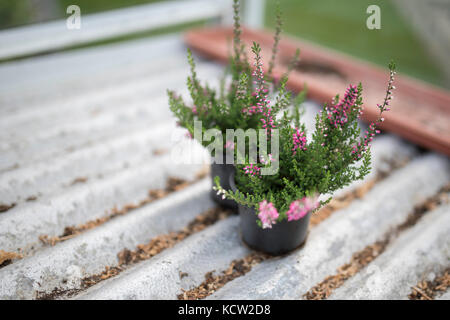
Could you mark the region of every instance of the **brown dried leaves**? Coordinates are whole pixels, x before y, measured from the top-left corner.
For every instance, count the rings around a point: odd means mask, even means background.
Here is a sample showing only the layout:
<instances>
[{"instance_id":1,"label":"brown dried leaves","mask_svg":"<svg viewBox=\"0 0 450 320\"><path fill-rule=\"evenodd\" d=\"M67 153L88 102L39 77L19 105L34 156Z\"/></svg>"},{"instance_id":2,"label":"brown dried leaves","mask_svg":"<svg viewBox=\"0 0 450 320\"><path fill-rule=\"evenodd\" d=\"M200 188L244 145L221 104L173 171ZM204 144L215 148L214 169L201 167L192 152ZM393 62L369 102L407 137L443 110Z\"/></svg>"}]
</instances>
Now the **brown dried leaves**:
<instances>
[{"instance_id":1,"label":"brown dried leaves","mask_svg":"<svg viewBox=\"0 0 450 320\"><path fill-rule=\"evenodd\" d=\"M179 300L196 300L203 299L212 294L229 282L247 273L256 265L270 257L262 253L257 253L255 252L242 259L232 261L228 268L219 275L214 275L214 271L208 272L205 276L205 280L198 286L190 290L185 291L177 296Z\"/></svg>"},{"instance_id":2,"label":"brown dried leaves","mask_svg":"<svg viewBox=\"0 0 450 320\"><path fill-rule=\"evenodd\" d=\"M203 171L201 171L193 182L189 182L182 179L171 177L167 180L166 187L163 189L150 190L147 197L136 204L128 204L120 209L115 207L108 214L103 217L92 220L77 226L69 226L65 228L62 235L51 237L47 235L42 235L38 238L42 243L53 246L57 243L70 239L86 231L94 228L118 216L124 215L131 211L141 207L154 201L162 198L173 192L180 191L203 177Z\"/></svg>"},{"instance_id":3,"label":"brown dried leaves","mask_svg":"<svg viewBox=\"0 0 450 320\"><path fill-rule=\"evenodd\" d=\"M114 267L106 267L102 273L85 278L82 280L83 288L87 288L103 280L107 279L116 275L122 271L128 266L148 259L158 254L164 250L172 247L194 233L198 232L215 223L228 217L232 213L219 208L214 208L209 210L208 210L198 216L192 221L186 227L179 231L161 235L154 238L148 243L138 245L135 250L124 249L118 253L119 265Z\"/></svg>"},{"instance_id":4,"label":"brown dried leaves","mask_svg":"<svg viewBox=\"0 0 450 320\"><path fill-rule=\"evenodd\" d=\"M444 293L450 285L450 268L446 269L441 276L437 277L432 281L420 281L417 285L412 287L412 292L408 296L409 299L414 300L431 300L435 298L439 293Z\"/></svg>"},{"instance_id":5,"label":"brown dried leaves","mask_svg":"<svg viewBox=\"0 0 450 320\"><path fill-rule=\"evenodd\" d=\"M22 257L22 255L14 252L9 252L2 250L0 250L0 267L3 267L11 263L15 259L21 259Z\"/></svg>"}]
</instances>

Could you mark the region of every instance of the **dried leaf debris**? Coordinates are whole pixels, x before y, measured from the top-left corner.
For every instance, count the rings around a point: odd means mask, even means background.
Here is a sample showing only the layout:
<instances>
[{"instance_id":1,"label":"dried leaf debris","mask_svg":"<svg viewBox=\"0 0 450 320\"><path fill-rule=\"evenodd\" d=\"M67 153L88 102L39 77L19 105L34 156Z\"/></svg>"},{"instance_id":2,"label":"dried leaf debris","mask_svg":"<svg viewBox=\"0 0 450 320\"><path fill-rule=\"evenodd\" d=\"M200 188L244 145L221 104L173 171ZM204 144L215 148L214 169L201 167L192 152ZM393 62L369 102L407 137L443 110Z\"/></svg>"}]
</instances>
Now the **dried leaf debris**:
<instances>
[{"instance_id":1,"label":"dried leaf debris","mask_svg":"<svg viewBox=\"0 0 450 320\"><path fill-rule=\"evenodd\" d=\"M428 281L424 280L420 281L417 285L412 287L412 290L408 297L411 300L432 300L440 294L445 292L450 286L450 268L447 268L441 275L437 277L432 281Z\"/></svg>"},{"instance_id":2,"label":"dried leaf debris","mask_svg":"<svg viewBox=\"0 0 450 320\"><path fill-rule=\"evenodd\" d=\"M328 276L322 281L310 289L304 296L305 299L312 300L318 300L327 299L335 289L343 285L345 281L353 276L373 261L377 257L384 252L387 247L394 239L398 237L401 232L415 225L420 218L427 212L436 208L442 204L449 202L450 184L442 188L438 193L421 204L415 207L413 211L402 224L398 225L395 229L391 230L382 240L376 242L353 254L350 262L339 267L336 274ZM420 289L415 292L419 293ZM420 288L420 284L417 286Z\"/></svg>"},{"instance_id":3,"label":"dried leaf debris","mask_svg":"<svg viewBox=\"0 0 450 320\"><path fill-rule=\"evenodd\" d=\"M0 268L12 263L13 260L22 258L22 255L18 253L13 252L9 252L2 250L0 250Z\"/></svg>"},{"instance_id":4,"label":"dried leaf debris","mask_svg":"<svg viewBox=\"0 0 450 320\"><path fill-rule=\"evenodd\" d=\"M51 293L38 292L36 298L45 300L58 298L62 296L70 296L88 288L102 281L115 276L130 266L139 262L149 259L154 256L167 249L172 247L194 233L204 230L207 227L230 216L233 212L219 208L212 208L199 215L184 228L179 231L161 235L154 238L147 243L138 245L134 250L124 249L119 252L117 256L119 261L118 266L108 266L100 273L82 279L82 284L81 288L74 290L66 290L55 288Z\"/></svg>"},{"instance_id":5,"label":"dried leaf debris","mask_svg":"<svg viewBox=\"0 0 450 320\"><path fill-rule=\"evenodd\" d=\"M172 193L183 189L206 176L208 174L203 170L196 174L196 178L191 182L179 178L171 177L168 179L164 189L155 189L149 190L147 197L136 204L128 204L121 208L120 209L116 207L104 216L87 222L77 226L67 226L61 235L55 236L41 235L38 240L47 245L53 246L58 243L72 238L86 231L94 228L105 223L110 220L118 216L124 215L131 211L142 207L152 202L162 198Z\"/></svg>"},{"instance_id":6,"label":"dried leaf debris","mask_svg":"<svg viewBox=\"0 0 450 320\"><path fill-rule=\"evenodd\" d=\"M244 275L250 271L252 267L269 258L271 256L261 253L255 252L242 259L232 261L228 268L220 274L214 276L214 271L206 273L204 281L198 286L190 290L183 291L178 297L179 300L196 300L203 299L212 294L221 288L227 283L235 279Z\"/></svg>"},{"instance_id":7,"label":"dried leaf debris","mask_svg":"<svg viewBox=\"0 0 450 320\"><path fill-rule=\"evenodd\" d=\"M213 272L208 272L205 276L205 281L195 288L185 291L177 296L181 300L192 300L203 299L212 294L223 286L228 282L246 274L255 265L271 257L260 253L253 253L242 259L232 261L228 269L219 275L213 275ZM404 166L408 160L400 162L393 162L389 164L390 170L379 172L376 178L368 181L352 192L346 194L340 198L334 199L311 217L310 223L310 227L314 227L332 215L336 211L348 207L353 200L363 198L366 193L370 191L377 182L385 178L394 168L398 168ZM351 273L354 268L354 263L358 261L363 264L365 259L370 259L370 254L364 253L359 257L355 257L355 261L348 269L347 273ZM235 266L246 265L246 268L235 270ZM372 249L376 250L377 246Z\"/></svg>"}]
</instances>

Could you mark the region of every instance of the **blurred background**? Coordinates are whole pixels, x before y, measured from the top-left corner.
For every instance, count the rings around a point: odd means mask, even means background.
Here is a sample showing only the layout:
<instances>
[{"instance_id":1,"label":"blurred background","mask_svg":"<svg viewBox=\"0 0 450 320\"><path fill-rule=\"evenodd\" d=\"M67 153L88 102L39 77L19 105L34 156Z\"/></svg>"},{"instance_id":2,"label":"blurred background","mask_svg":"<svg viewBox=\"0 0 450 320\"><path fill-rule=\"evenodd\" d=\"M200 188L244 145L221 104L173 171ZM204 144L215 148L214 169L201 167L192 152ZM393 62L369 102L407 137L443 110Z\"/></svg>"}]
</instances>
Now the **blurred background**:
<instances>
[{"instance_id":1,"label":"blurred background","mask_svg":"<svg viewBox=\"0 0 450 320\"><path fill-rule=\"evenodd\" d=\"M445 88L450 88L450 18L450 0L384 0L380 1L368 0L280 0L284 23L283 29L286 34L303 38L347 53L374 63L383 66L392 58L397 62L400 71L411 76ZM89 14L144 4L165 1L163 0L14 0L0 0L0 30L47 21L67 18L66 7L74 4L80 6L82 16ZM162 33L182 30L189 27L201 25L205 23L203 21L175 26L108 39L106 42L126 41L131 39L154 36ZM264 7L260 13L262 28L274 29L276 1L272 0L261 1ZM366 10L370 4L377 4L381 9L381 30L367 30L366 20L369 15ZM105 40L101 42L91 43L87 46L104 44Z\"/></svg>"},{"instance_id":2,"label":"blurred background","mask_svg":"<svg viewBox=\"0 0 450 320\"><path fill-rule=\"evenodd\" d=\"M240 245L236 217L220 222L227 216L210 199L211 189L209 167L204 165L210 153L194 140L189 139L168 106L167 89L173 90L191 104L185 80L190 71L186 56L187 44L204 44L193 53L199 79L217 90L224 68L217 58L225 59L229 33L220 33L224 28L180 34L195 26L223 27L232 24L232 0L0 0L0 269L0 299L119 298L176 297L189 288L201 288L206 275L254 265L246 248ZM376 105L384 97L388 73L355 60L361 59L385 68L391 59L396 60L401 76L397 77L394 105L383 127L383 133L372 142L372 174L334 195L337 200L318 217L316 224L336 212L337 216L315 232L328 232L325 238L316 233L309 241L327 240L310 246L306 274L320 270L303 288L325 293L341 276L336 270L354 270L354 262L361 267L378 257L384 278L366 278L369 265L349 281L352 293L341 291L347 298L358 297L362 289L377 293L382 298L406 298L412 287L431 288L431 284L417 285L421 279L433 279L449 266L448 219L449 208L445 201L450 179L449 158L438 154L450 155L450 90L438 90L427 83L450 89L450 0L280 0L285 35L302 38L304 63L291 75L297 85L308 84L309 94L302 117L309 134L313 133L317 112L350 82L363 81L365 113L378 116ZM242 20L249 27L273 30L276 24L276 0L242 0ZM271 275L274 265L281 274L269 279L270 290L259 281L255 289L261 297L276 298L292 283L302 281L303 272L292 277L288 273L301 265L285 267L286 263L298 263L297 253L278 265L266 264ZM366 11L372 5L380 6L381 29L370 30L366 23L371 14ZM118 275L124 269L167 249L163 255ZM96 282L116 276L110 283L85 291ZM278 61L283 67L291 57L295 46ZM357 57L342 60L327 48ZM327 49L308 50L306 42L317 43ZM271 31L267 38L264 55L271 50L272 35ZM203 59L206 50L215 51L216 59ZM302 289L296 288L288 298L300 298ZM253 283L250 272L242 283ZM367 283L382 283L382 287L371 288ZM410 81L404 74L424 81ZM350 226L342 238L342 226Z\"/></svg>"}]
</instances>

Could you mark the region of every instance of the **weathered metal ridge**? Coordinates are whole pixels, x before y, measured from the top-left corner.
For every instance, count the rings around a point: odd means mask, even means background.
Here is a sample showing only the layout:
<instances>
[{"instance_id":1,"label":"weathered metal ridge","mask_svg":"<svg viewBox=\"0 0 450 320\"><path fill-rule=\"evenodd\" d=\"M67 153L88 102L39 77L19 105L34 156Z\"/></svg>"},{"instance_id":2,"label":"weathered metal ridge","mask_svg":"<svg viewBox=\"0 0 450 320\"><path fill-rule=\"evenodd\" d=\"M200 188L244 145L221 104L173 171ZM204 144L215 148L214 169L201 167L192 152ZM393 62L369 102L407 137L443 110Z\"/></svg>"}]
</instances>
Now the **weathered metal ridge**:
<instances>
[{"instance_id":1,"label":"weathered metal ridge","mask_svg":"<svg viewBox=\"0 0 450 320\"><path fill-rule=\"evenodd\" d=\"M238 272L238 266L251 259L253 252L241 243L239 232L239 218L227 212L219 211L209 197L211 182L204 174L203 165L173 164L171 156L179 150L171 135L182 134L168 108L164 89L168 87L182 92L187 71L181 36L165 36L151 39L56 54L0 65L0 129L3 138L0 147L0 235L0 299L177 299L187 292L200 292L206 277L223 277L224 281L201 294L210 299L302 299L306 293L349 261L355 253L385 238L394 228L401 229L380 254L331 293L330 298L356 298L406 299L417 281L438 276L450 265L449 204L443 201L424 206L429 199L441 194L450 180L450 164L447 157L430 152L421 152L413 145L389 134L378 136L373 143L373 172L363 181L350 185L335 195L344 200L321 219L316 220L304 247L280 258L266 258L251 262L246 272ZM212 81L218 78L221 68L211 62L200 60L198 72L201 79ZM404 229L400 228L418 206L424 207L421 218ZM309 101L304 120L311 128L318 105ZM7 252L23 256L3 261L1 252ZM437 294L435 299L448 299L448 293ZM205 152L198 146L195 152L200 158Z\"/></svg>"}]
</instances>

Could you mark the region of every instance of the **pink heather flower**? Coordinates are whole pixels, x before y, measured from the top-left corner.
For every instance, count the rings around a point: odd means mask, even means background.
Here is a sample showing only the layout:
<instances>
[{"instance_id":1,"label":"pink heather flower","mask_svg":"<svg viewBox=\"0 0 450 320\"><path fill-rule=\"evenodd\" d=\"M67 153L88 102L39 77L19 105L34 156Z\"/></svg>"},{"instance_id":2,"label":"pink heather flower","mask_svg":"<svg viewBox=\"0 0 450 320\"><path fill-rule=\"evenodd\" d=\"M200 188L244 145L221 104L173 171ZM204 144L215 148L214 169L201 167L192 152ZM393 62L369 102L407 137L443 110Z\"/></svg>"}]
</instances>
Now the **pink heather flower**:
<instances>
[{"instance_id":1,"label":"pink heather flower","mask_svg":"<svg viewBox=\"0 0 450 320\"><path fill-rule=\"evenodd\" d=\"M346 124L354 106L356 102L358 94L358 89L356 86L350 85L347 89L343 97L340 102L336 101L331 105L327 107L326 111L327 113L327 117L332 125L337 128ZM361 115L360 110L358 110L358 114Z\"/></svg>"},{"instance_id":2,"label":"pink heather flower","mask_svg":"<svg viewBox=\"0 0 450 320\"><path fill-rule=\"evenodd\" d=\"M259 203L259 212L258 216L262 223L262 227L263 229L268 228L272 228L272 225L276 223L277 218L278 219L279 215L276 209L273 205L272 203L269 203L265 200Z\"/></svg>"},{"instance_id":3,"label":"pink heather flower","mask_svg":"<svg viewBox=\"0 0 450 320\"><path fill-rule=\"evenodd\" d=\"M244 167L243 169L245 173L245 174L255 176L260 176L260 174L261 168L260 168L253 164L251 164L249 165Z\"/></svg>"},{"instance_id":4,"label":"pink heather flower","mask_svg":"<svg viewBox=\"0 0 450 320\"><path fill-rule=\"evenodd\" d=\"M300 200L293 201L290 205L290 207L288 211L287 210L288 221L298 220L302 218L306 215L311 211L318 207L317 198L309 198L305 197Z\"/></svg>"},{"instance_id":5,"label":"pink heather flower","mask_svg":"<svg viewBox=\"0 0 450 320\"><path fill-rule=\"evenodd\" d=\"M271 102L268 98L268 93L269 91L266 87L264 76L263 65L262 67L261 57L257 55L254 64L255 68L252 75L255 79L254 83L256 87L254 93L253 91L252 96L256 98L257 103L247 108L243 111L249 115L258 114L262 114L261 122L263 123L262 127L267 131L271 132L275 128L274 119L270 105Z\"/></svg>"},{"instance_id":6,"label":"pink heather flower","mask_svg":"<svg viewBox=\"0 0 450 320\"><path fill-rule=\"evenodd\" d=\"M195 116L197 113L197 107L194 105L192 108L192 112Z\"/></svg>"},{"instance_id":7,"label":"pink heather flower","mask_svg":"<svg viewBox=\"0 0 450 320\"><path fill-rule=\"evenodd\" d=\"M260 162L264 164L264 165L268 165L269 164L273 161L275 161L275 160L272 155L273 154L268 154L268 159L266 159L262 154L260 157Z\"/></svg>"},{"instance_id":8,"label":"pink heather flower","mask_svg":"<svg viewBox=\"0 0 450 320\"><path fill-rule=\"evenodd\" d=\"M227 149L234 149L234 142L232 141L227 141L224 146L226 150Z\"/></svg>"},{"instance_id":9,"label":"pink heather flower","mask_svg":"<svg viewBox=\"0 0 450 320\"><path fill-rule=\"evenodd\" d=\"M293 140L294 146L292 149L294 155L296 154L298 149L302 150L306 150L306 136L304 132L301 132L297 127L295 133L293 133Z\"/></svg>"},{"instance_id":10,"label":"pink heather flower","mask_svg":"<svg viewBox=\"0 0 450 320\"><path fill-rule=\"evenodd\" d=\"M377 104L378 109L380 110L380 114L377 120L370 123L368 130L366 130L364 136L358 144L353 146L352 154L355 154L354 160L360 160L363 152L368 150L371 146L371 143L375 136L375 135L380 133L380 130L376 129L378 125L385 121L384 117L380 116L385 112L390 110L389 106L389 102L393 97L392 93L395 88L393 85L395 71L391 70L387 89L385 98L383 104Z\"/></svg>"}]
</instances>

